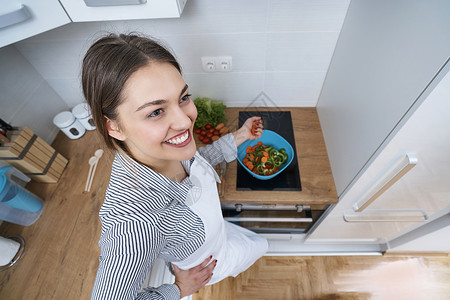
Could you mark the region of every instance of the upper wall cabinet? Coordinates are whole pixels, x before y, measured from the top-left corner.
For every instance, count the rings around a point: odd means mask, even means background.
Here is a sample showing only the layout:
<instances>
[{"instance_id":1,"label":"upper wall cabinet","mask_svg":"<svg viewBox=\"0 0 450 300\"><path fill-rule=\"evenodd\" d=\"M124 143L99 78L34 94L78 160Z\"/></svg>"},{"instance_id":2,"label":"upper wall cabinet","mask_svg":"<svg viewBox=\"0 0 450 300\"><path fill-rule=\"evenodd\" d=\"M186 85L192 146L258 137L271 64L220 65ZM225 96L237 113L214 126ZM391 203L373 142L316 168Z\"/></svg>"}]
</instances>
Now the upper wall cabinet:
<instances>
[{"instance_id":1,"label":"upper wall cabinet","mask_svg":"<svg viewBox=\"0 0 450 300\"><path fill-rule=\"evenodd\" d=\"M138 19L167 18L175 18L180 17L187 0L60 0L73 22L100 21Z\"/></svg>"},{"instance_id":2,"label":"upper wall cabinet","mask_svg":"<svg viewBox=\"0 0 450 300\"><path fill-rule=\"evenodd\" d=\"M33 0L10 0L1 2L0 9L0 47L8 45L48 30L58 27L71 22L58 0L41 0L37 1Z\"/></svg>"}]
</instances>

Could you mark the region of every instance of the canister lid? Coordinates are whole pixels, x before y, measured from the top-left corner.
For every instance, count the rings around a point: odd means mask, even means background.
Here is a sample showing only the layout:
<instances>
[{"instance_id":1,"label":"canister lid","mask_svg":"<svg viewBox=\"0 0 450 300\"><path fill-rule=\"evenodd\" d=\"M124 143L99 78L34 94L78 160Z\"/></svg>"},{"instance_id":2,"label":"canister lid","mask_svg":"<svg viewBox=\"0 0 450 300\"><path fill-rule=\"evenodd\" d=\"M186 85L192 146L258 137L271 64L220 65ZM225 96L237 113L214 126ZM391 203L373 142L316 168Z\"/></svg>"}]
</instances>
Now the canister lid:
<instances>
[{"instance_id":1,"label":"canister lid","mask_svg":"<svg viewBox=\"0 0 450 300\"><path fill-rule=\"evenodd\" d=\"M53 122L55 125L61 128L64 128L69 126L72 125L75 120L75 116L69 111L64 111L59 113L54 117Z\"/></svg>"},{"instance_id":2,"label":"canister lid","mask_svg":"<svg viewBox=\"0 0 450 300\"><path fill-rule=\"evenodd\" d=\"M77 105L76 105L72 110L73 115L77 118L82 119L88 117L90 114L90 110L88 105L86 104L88 103L81 103Z\"/></svg>"}]
</instances>

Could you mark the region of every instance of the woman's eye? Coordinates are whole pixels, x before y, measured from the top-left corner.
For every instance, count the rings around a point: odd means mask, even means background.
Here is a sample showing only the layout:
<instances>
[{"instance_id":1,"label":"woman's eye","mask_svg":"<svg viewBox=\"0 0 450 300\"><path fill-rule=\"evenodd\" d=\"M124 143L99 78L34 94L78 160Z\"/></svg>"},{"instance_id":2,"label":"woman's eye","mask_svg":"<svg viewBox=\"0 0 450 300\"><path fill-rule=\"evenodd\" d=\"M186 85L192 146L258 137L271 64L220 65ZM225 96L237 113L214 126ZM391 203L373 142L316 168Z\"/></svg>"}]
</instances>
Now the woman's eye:
<instances>
[{"instance_id":1,"label":"woman's eye","mask_svg":"<svg viewBox=\"0 0 450 300\"><path fill-rule=\"evenodd\" d=\"M147 118L156 117L158 116L163 112L162 109L158 109L154 111L147 116Z\"/></svg>"},{"instance_id":2,"label":"woman's eye","mask_svg":"<svg viewBox=\"0 0 450 300\"><path fill-rule=\"evenodd\" d=\"M191 94L187 94L181 98L180 102L185 102L189 100L190 100L190 98Z\"/></svg>"}]
</instances>

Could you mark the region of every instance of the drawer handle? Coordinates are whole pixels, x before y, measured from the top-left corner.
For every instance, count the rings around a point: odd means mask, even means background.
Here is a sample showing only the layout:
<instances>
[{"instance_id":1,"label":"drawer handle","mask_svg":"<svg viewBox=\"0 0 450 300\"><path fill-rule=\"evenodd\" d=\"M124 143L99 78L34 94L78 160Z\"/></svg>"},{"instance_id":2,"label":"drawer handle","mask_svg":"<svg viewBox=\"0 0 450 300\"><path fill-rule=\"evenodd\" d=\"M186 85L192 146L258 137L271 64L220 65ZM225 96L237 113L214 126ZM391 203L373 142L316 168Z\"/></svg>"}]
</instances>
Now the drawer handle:
<instances>
[{"instance_id":1,"label":"drawer handle","mask_svg":"<svg viewBox=\"0 0 450 300\"><path fill-rule=\"evenodd\" d=\"M29 11L25 5L22 5L20 8L11 12L0 15L0 28L2 28L20 23L25 21L31 18L31 15Z\"/></svg>"},{"instance_id":2,"label":"drawer handle","mask_svg":"<svg viewBox=\"0 0 450 300\"><path fill-rule=\"evenodd\" d=\"M225 217L224 219L231 222L305 222L305 223L309 222L313 222L313 218L274 218L254 217Z\"/></svg>"},{"instance_id":3,"label":"drawer handle","mask_svg":"<svg viewBox=\"0 0 450 300\"><path fill-rule=\"evenodd\" d=\"M343 216L345 222L423 222L428 220L428 216L426 212L422 210L411 210L406 209L402 210L367 210L361 213L356 213L352 211L345 212Z\"/></svg>"},{"instance_id":4,"label":"drawer handle","mask_svg":"<svg viewBox=\"0 0 450 300\"><path fill-rule=\"evenodd\" d=\"M390 169L388 173L380 180L374 185L375 187L371 189L366 192L362 199L354 203L353 208L354 212L361 212L365 209L396 182L409 171L417 164L417 157L413 154L407 154L403 159ZM368 196L370 199L365 200ZM375 189L375 193L371 191Z\"/></svg>"},{"instance_id":5,"label":"drawer handle","mask_svg":"<svg viewBox=\"0 0 450 300\"><path fill-rule=\"evenodd\" d=\"M275 211L296 211L300 213L304 211L307 212L311 211L311 207L308 205L298 204L294 205L272 204L243 204L239 203L235 204L226 204L222 203L222 209L229 210L233 210L233 208L236 212L249 211L247 210L268 211L266 210Z\"/></svg>"},{"instance_id":6,"label":"drawer handle","mask_svg":"<svg viewBox=\"0 0 450 300\"><path fill-rule=\"evenodd\" d=\"M137 5L144 4L148 1L146 0L84 0L86 6L91 7L113 6L130 5Z\"/></svg>"}]
</instances>

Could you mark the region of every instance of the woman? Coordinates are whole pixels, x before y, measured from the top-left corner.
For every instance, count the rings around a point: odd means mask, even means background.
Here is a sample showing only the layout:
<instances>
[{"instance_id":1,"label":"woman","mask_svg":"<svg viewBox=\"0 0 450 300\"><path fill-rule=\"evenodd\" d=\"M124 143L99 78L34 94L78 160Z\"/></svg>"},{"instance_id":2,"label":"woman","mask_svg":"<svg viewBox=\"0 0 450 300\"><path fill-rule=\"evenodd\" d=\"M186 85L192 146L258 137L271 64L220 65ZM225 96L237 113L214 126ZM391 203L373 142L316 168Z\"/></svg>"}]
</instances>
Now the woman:
<instances>
[{"instance_id":1,"label":"woman","mask_svg":"<svg viewBox=\"0 0 450 300\"><path fill-rule=\"evenodd\" d=\"M236 276L250 266L267 251L267 241L259 235L223 220L216 185L218 177L212 166L225 160L229 162L236 158L237 146L246 140L259 138L262 133L262 123L259 117L249 118L240 129L221 138L212 144L197 150L193 135L193 128L197 112L181 73L181 68L171 53L153 40L133 35L118 35L111 34L96 41L87 52L83 61L82 78L84 96L89 104L98 130L108 147L116 151L110 181L100 213L102 231L99 243L101 250L99 266L91 299L178 299L193 293L205 285L217 282L228 276ZM172 265L176 283L149 288L140 292L144 279L149 275L153 261L159 257ZM250 130L253 124L257 125L256 135L252 135Z\"/></svg>"}]
</instances>

